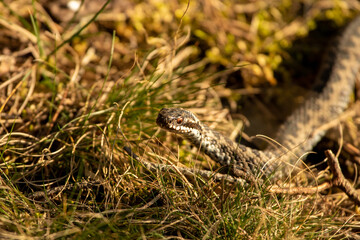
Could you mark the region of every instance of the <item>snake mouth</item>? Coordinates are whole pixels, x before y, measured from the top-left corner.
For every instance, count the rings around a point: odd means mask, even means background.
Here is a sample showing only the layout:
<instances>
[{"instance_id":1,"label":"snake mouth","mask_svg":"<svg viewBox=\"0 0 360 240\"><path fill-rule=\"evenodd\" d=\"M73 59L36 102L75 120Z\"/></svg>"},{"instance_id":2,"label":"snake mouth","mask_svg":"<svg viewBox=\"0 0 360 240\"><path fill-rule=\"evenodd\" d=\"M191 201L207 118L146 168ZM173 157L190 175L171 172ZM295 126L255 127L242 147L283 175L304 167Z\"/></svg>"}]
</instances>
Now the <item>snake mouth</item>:
<instances>
[{"instance_id":1,"label":"snake mouth","mask_svg":"<svg viewBox=\"0 0 360 240\"><path fill-rule=\"evenodd\" d=\"M183 122L183 118L176 109L168 108L164 108L162 109L161 109L156 120L157 125L162 128L169 131L174 132L178 132L181 124Z\"/></svg>"},{"instance_id":2,"label":"snake mouth","mask_svg":"<svg viewBox=\"0 0 360 240\"><path fill-rule=\"evenodd\" d=\"M169 131L175 131L174 121L176 117L174 115L172 110L167 108L162 108L164 109L161 109L156 120L157 125L162 128Z\"/></svg>"},{"instance_id":3,"label":"snake mouth","mask_svg":"<svg viewBox=\"0 0 360 240\"><path fill-rule=\"evenodd\" d=\"M198 121L194 114L186 110L178 108L164 108L162 109L161 109L156 120L157 125L165 130L177 133L184 134L197 130L199 130L200 126L199 127Z\"/></svg>"}]
</instances>

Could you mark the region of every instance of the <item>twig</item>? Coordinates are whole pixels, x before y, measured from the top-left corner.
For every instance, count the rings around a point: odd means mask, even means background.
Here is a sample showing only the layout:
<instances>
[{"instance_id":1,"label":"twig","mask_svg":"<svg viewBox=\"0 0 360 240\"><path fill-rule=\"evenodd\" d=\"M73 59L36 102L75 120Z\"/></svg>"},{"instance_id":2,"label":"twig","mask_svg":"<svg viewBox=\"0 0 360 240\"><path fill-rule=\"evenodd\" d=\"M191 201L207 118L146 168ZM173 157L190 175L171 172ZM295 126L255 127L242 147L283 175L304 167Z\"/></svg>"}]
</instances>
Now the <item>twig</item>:
<instances>
[{"instance_id":1,"label":"twig","mask_svg":"<svg viewBox=\"0 0 360 240\"><path fill-rule=\"evenodd\" d=\"M326 150L325 153L328 159L328 164L330 168L333 173L333 177L332 182L333 186L335 186L339 188L347 194L349 198L353 201L358 205L360 205L360 197L353 186L351 184L344 176L341 171L338 159L334 155L331 150Z\"/></svg>"},{"instance_id":2,"label":"twig","mask_svg":"<svg viewBox=\"0 0 360 240\"><path fill-rule=\"evenodd\" d=\"M331 186L332 188L332 184L328 182L326 182L318 186L312 187L293 187L285 188L274 185L269 188L269 192L277 194L281 194L298 195L309 195L313 194L318 193L325 190L330 188Z\"/></svg>"},{"instance_id":3,"label":"twig","mask_svg":"<svg viewBox=\"0 0 360 240\"><path fill-rule=\"evenodd\" d=\"M33 193L28 196L30 198L35 200L47 197L50 197L55 195L66 190L70 190L76 188L81 188L79 189L86 188L92 188L93 185L99 185L100 183L96 181L86 181L82 182L78 182L61 186L55 187L49 190L39 191Z\"/></svg>"},{"instance_id":4,"label":"twig","mask_svg":"<svg viewBox=\"0 0 360 240\"><path fill-rule=\"evenodd\" d=\"M349 181L346 180L341 171L338 159L336 157L331 150L326 150L325 153L328 159L328 164L333 174L333 177L330 182L326 182L318 186L312 187L300 187L284 188L274 185L270 186L268 190L271 193L279 194L302 195L308 195L318 193L330 188L334 186L339 188L347 194L349 198L353 201L358 205L360 205L360 197ZM147 161L141 160L139 156L132 152L131 148L126 146L122 149L124 149L128 155L143 164L149 171L154 172L158 170L162 172L170 171L179 172L187 176L193 176L197 174L203 177L208 179L212 178L218 181L228 181L226 182L241 184L243 187L245 183L246 185L246 180L239 178L237 178L227 174L216 173L209 171L203 170L199 170L163 164L156 163L152 163Z\"/></svg>"},{"instance_id":5,"label":"twig","mask_svg":"<svg viewBox=\"0 0 360 240\"><path fill-rule=\"evenodd\" d=\"M325 154L327 157L328 161L327 161L332 173L333 173L333 177L330 182L326 182L318 186L314 187L303 187L283 188L276 186L271 186L269 190L270 192L275 193L289 194L293 195L300 194L306 195L313 194L323 191L332 187L337 187L341 189L350 199L358 205L360 205L360 197L353 186L351 184L344 176L341 170L339 162L336 156L332 152L331 150L325 150Z\"/></svg>"}]
</instances>

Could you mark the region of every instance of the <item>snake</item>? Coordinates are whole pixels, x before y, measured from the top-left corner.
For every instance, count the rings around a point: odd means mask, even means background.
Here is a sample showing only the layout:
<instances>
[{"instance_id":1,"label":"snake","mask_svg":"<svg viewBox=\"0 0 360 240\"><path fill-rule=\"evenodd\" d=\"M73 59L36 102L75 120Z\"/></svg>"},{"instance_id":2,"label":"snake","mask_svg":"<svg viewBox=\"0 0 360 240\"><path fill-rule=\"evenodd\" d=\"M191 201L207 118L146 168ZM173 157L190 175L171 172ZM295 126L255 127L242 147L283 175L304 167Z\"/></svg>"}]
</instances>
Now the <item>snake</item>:
<instances>
[{"instance_id":1,"label":"snake","mask_svg":"<svg viewBox=\"0 0 360 240\"><path fill-rule=\"evenodd\" d=\"M325 134L327 130L321 130L321 126L338 118L347 108L354 90L356 80L360 67L360 17L356 17L332 41L321 65L312 90L301 105L297 108L293 112L280 127L275 138L276 144L271 144L263 150L251 148L233 141L200 121L198 117L192 112L182 108L164 108L159 111L156 121L157 125L161 128L179 135L192 143L212 159L221 165L230 167L233 175L247 179L254 177L260 177L280 179L288 176L297 168L299 160L293 152L305 152L311 150L321 139Z\"/></svg>"}]
</instances>

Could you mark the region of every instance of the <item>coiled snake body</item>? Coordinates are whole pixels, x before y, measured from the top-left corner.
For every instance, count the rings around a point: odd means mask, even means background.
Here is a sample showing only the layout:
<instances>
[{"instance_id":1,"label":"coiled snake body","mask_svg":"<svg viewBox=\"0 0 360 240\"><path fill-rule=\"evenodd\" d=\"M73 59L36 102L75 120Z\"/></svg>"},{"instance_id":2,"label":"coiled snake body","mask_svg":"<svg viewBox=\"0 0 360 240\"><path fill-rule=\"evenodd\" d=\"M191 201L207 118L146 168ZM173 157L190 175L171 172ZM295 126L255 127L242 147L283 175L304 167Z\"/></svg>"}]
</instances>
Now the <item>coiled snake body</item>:
<instances>
[{"instance_id":1,"label":"coiled snake body","mask_svg":"<svg viewBox=\"0 0 360 240\"><path fill-rule=\"evenodd\" d=\"M309 96L302 106L295 110L280 128L276 140L287 149L296 149L303 152L310 150L321 138L326 133L322 131L315 131L321 126L338 117L347 106L354 87L356 78L360 68L360 17L356 17L344 30L331 47L320 70L313 93ZM156 122L162 128L180 135L187 139L211 158L223 165L232 166L236 176L244 177L250 174L254 176L262 175L267 177L274 173L275 178L281 178L288 175L297 161L294 157L284 156L284 148L270 147L263 151L250 148L236 143L205 125L192 112L179 108L164 108L159 113Z\"/></svg>"}]
</instances>

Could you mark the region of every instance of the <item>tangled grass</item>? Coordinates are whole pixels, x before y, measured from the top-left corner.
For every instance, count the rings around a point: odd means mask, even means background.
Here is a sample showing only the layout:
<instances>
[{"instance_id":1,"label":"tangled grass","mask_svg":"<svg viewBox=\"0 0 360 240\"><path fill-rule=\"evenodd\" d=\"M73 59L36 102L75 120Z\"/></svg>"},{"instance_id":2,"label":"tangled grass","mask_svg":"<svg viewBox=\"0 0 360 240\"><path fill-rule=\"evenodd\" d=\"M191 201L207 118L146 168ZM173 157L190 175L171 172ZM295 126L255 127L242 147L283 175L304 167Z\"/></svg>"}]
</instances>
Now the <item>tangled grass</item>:
<instances>
[{"instance_id":1,"label":"tangled grass","mask_svg":"<svg viewBox=\"0 0 360 240\"><path fill-rule=\"evenodd\" d=\"M62 1L3 1L1 3L0 29L1 33L0 92L0 182L0 237L11 239L62 239L66 238L147 239L198 239L355 238L360 226L357 208L341 193L331 192L306 196L275 195L266 192L266 185L259 188L245 187L195 176L189 178L176 171L150 171L139 161L128 156L122 148L129 147L145 161L196 168L216 170L217 166L187 143L158 129L154 124L158 110L165 106L178 106L190 108L213 127L228 133L234 139L241 128L239 110L240 103L261 93L268 94L260 100L269 103L276 97L280 104L301 87L306 87L318 66L319 57L329 33L334 32L356 15L360 10L359 1L309 1L303 0L264 1L117 1L81 1L80 11L73 11ZM352 119L345 123L348 137L344 140L359 148L358 115L352 115ZM358 185L356 168L349 168L354 179L354 186ZM324 32L311 38L311 33Z\"/></svg>"}]
</instances>

